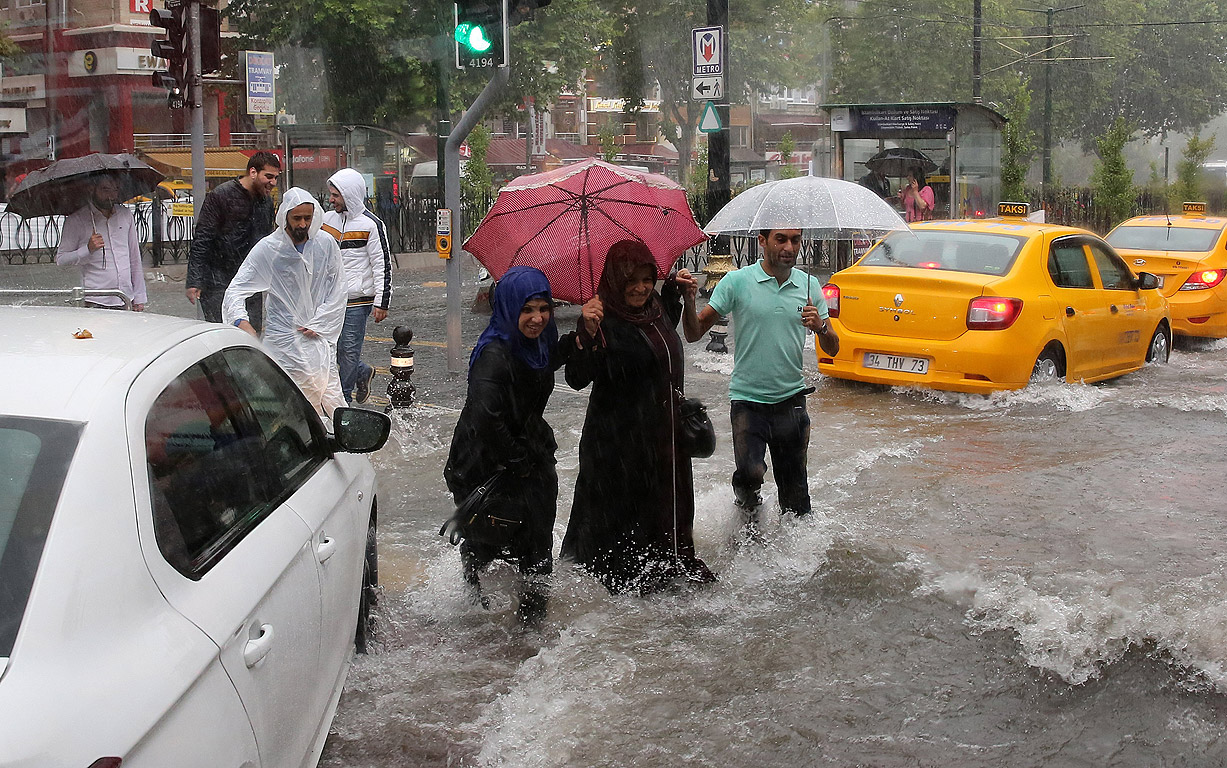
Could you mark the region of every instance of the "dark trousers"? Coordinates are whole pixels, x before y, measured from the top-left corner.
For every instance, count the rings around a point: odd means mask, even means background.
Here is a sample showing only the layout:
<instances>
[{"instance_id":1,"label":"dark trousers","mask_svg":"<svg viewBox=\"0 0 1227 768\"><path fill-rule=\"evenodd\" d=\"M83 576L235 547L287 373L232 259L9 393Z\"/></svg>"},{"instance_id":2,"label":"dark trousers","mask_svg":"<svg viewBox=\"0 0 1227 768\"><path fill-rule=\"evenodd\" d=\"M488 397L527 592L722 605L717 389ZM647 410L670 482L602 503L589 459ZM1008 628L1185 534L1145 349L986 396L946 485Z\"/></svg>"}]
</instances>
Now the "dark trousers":
<instances>
[{"instance_id":1,"label":"dark trousers","mask_svg":"<svg viewBox=\"0 0 1227 768\"><path fill-rule=\"evenodd\" d=\"M781 510L799 515L808 514L811 510L807 479L807 454L810 431L810 423L804 395L799 394L780 403L766 404L735 400L731 404L731 417L735 464L732 484L738 504L744 507L754 507L760 502L758 494L767 470L766 453L770 451Z\"/></svg>"},{"instance_id":2,"label":"dark trousers","mask_svg":"<svg viewBox=\"0 0 1227 768\"><path fill-rule=\"evenodd\" d=\"M205 320L216 323L222 322L222 305L225 291L201 290L198 300ZM248 298L246 304L249 320L258 333L262 331L263 305L264 294L260 293Z\"/></svg>"}]
</instances>

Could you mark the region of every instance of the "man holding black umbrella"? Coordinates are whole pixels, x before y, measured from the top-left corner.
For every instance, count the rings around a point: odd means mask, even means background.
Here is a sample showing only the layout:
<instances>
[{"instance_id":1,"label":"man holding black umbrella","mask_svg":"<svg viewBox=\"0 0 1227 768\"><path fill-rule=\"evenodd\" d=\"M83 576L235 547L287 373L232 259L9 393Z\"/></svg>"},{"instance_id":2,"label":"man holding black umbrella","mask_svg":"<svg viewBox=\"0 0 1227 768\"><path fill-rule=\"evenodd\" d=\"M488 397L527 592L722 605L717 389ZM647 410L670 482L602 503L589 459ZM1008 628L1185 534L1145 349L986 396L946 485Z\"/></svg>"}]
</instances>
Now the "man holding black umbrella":
<instances>
[{"instance_id":1,"label":"man holding black umbrella","mask_svg":"<svg viewBox=\"0 0 1227 768\"><path fill-rule=\"evenodd\" d=\"M134 311L143 311L147 302L147 296L136 224L133 214L127 207L119 204L120 183L112 174L101 174L93 179L88 202L83 207L66 217L56 255L56 264L80 266L82 287L88 290L119 290L128 298ZM117 296L94 295L83 302L86 307L106 309L124 309L124 300Z\"/></svg>"}]
</instances>

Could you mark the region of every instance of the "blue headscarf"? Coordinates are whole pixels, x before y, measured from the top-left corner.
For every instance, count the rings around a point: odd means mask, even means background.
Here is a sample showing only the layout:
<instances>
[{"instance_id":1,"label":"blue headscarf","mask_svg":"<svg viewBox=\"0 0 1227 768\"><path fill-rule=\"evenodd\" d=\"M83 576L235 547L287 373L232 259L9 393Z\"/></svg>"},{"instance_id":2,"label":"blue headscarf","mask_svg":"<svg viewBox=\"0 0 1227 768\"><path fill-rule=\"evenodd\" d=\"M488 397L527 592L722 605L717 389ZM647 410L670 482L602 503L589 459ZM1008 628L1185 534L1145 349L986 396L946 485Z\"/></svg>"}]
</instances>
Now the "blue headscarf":
<instances>
[{"instance_id":1,"label":"blue headscarf","mask_svg":"<svg viewBox=\"0 0 1227 768\"><path fill-rule=\"evenodd\" d=\"M526 337L519 331L519 320L521 309L531 298L542 298L552 304L549 282L544 273L534 267L516 266L508 270L498 282L491 294L492 315L488 325L479 338L470 358L469 364L471 368L486 345L496 340L502 340L511 352L531 367L540 370L549 366L551 354L557 345L558 331L553 315L540 336L534 340Z\"/></svg>"}]
</instances>

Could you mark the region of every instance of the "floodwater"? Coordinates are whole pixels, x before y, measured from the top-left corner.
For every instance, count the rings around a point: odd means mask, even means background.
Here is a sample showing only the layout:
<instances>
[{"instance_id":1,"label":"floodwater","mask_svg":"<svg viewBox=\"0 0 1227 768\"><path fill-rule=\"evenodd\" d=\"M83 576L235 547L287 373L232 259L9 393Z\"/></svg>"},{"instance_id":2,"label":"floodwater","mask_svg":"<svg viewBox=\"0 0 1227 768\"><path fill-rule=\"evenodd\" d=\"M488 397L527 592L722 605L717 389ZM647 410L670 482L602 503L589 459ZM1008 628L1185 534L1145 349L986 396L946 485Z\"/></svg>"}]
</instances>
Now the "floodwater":
<instances>
[{"instance_id":1,"label":"floodwater","mask_svg":"<svg viewBox=\"0 0 1227 768\"><path fill-rule=\"evenodd\" d=\"M1056 384L988 397L859 386L809 374L818 390L808 400L814 428L808 459L814 518L778 520L770 483L765 543L742 540L728 482L732 466L726 385L732 358L688 346L688 390L707 402L721 439L715 456L695 462L697 548L720 577L719 583L645 597L608 595L592 578L564 565L556 570L548 617L540 630L522 629L515 620L516 577L505 565L487 577L491 607L472 606L463 597L458 554L437 532L451 510L441 472L463 395L463 378L441 374L442 349L418 347L419 405L397 417L393 439L373 460L380 474L381 640L377 652L355 661L322 762L326 766L1143 766L1227 766L1227 518L1222 490L1227 471L1227 342L1178 345L1169 362L1101 385ZM555 546L566 528L587 393L572 393L560 378L547 415L558 437L561 486ZM441 299L415 286L420 319L441 307ZM471 343L485 318L465 318L465 340ZM562 309L559 323L569 328L575 314Z\"/></svg>"}]
</instances>

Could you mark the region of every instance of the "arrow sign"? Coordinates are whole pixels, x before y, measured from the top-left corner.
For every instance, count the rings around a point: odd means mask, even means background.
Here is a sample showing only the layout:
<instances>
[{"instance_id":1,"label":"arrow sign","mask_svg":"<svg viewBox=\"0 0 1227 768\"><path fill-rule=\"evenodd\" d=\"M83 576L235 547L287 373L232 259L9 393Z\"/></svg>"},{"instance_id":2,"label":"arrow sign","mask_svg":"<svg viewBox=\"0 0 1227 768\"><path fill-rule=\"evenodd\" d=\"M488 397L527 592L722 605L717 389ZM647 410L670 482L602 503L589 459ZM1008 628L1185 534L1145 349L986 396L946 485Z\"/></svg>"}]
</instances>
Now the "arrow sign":
<instances>
[{"instance_id":1,"label":"arrow sign","mask_svg":"<svg viewBox=\"0 0 1227 768\"><path fill-rule=\"evenodd\" d=\"M719 26L692 29L692 52L693 76L718 76L723 74L723 28Z\"/></svg>"},{"instance_id":2,"label":"arrow sign","mask_svg":"<svg viewBox=\"0 0 1227 768\"><path fill-rule=\"evenodd\" d=\"M724 98L723 83L723 77L719 76L713 77L694 77L692 80L692 93L691 98L696 101L713 100L721 100Z\"/></svg>"},{"instance_id":3,"label":"arrow sign","mask_svg":"<svg viewBox=\"0 0 1227 768\"><path fill-rule=\"evenodd\" d=\"M698 131L705 133L715 133L720 131L722 127L718 112L713 102L709 101L706 104L698 125Z\"/></svg>"}]
</instances>

